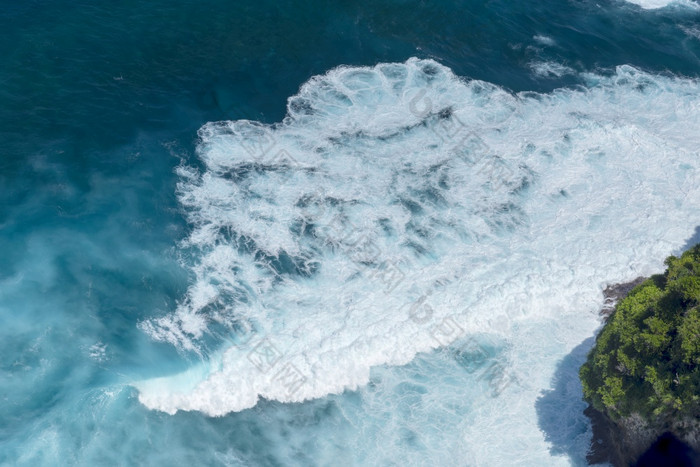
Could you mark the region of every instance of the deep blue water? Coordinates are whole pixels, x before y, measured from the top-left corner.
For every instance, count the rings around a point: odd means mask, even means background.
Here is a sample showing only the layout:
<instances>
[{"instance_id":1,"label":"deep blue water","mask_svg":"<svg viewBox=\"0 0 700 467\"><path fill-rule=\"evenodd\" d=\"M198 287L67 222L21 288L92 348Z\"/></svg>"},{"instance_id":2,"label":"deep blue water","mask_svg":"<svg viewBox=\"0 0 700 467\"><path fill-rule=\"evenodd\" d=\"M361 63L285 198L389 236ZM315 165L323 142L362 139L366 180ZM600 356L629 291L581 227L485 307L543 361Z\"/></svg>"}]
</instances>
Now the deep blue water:
<instances>
[{"instance_id":1,"label":"deep blue water","mask_svg":"<svg viewBox=\"0 0 700 467\"><path fill-rule=\"evenodd\" d=\"M141 405L134 383L183 371L207 358L154 339L138 324L174 312L196 280L197 253L181 245L194 228L178 195L176 167L206 168L198 152L198 130L209 121L248 119L270 124L285 118L287 101L309 78L340 66L373 66L379 63L403 63L412 57L433 60L465 79L483 80L513 93L530 91L546 95L561 87L576 91L591 86L583 74L614 76L616 66L629 65L662 80L697 79L700 73L700 10L684 4L649 10L622 1L452 1L299 2L262 0L252 3L216 0L92 1L29 0L4 3L0 13L0 252L0 463L6 465L319 465L484 464L493 434L465 431L463 437L437 447L442 431L453 431L455 420L469 420L480 410L458 392L473 380L453 376L460 364L438 352L422 354L402 367L375 365L369 386L300 403L263 400L253 408L214 418L196 410L169 414ZM555 447L549 453L560 462L583 463L580 450ZM689 218L686 231L657 247L673 249L690 236L698 222ZM579 443L588 428L579 423L561 443ZM537 63L567 66L564 72L537 72ZM582 341L561 347L562 356ZM485 392L489 387L480 383L470 390ZM531 446L524 440L517 450L527 451ZM209 350L223 345L214 338ZM432 394L439 402L425 403ZM497 436L508 441L509 431Z\"/></svg>"}]
</instances>

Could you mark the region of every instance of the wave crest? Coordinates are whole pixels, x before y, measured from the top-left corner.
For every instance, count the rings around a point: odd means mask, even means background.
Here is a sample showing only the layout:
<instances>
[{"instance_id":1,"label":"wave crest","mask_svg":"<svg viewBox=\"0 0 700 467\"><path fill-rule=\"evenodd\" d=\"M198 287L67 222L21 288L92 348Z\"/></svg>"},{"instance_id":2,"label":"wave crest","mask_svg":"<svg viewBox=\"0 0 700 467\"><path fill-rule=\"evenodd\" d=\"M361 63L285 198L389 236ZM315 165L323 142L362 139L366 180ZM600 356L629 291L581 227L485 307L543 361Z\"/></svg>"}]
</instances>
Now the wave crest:
<instances>
[{"instance_id":1,"label":"wave crest","mask_svg":"<svg viewBox=\"0 0 700 467\"><path fill-rule=\"evenodd\" d=\"M697 82L651 76L630 67L620 67L614 77L587 76L590 88L514 95L490 83L460 80L447 68L431 60L411 59L403 64L381 64L374 67L340 67L308 81L288 102L286 119L272 126L249 121L207 123L201 130L198 151L205 170L180 167L178 195L193 230L184 245L196 279L175 312L140 324L153 338L205 356L202 364L181 375L139 382L140 400L148 407L166 411L200 410L214 416L251 407L261 397L283 401L298 401L356 387L367 382L371 366L407 363L418 352L446 345L471 332L491 332L515 338L519 322L537 317L560 318L596 301L602 282L648 272L649 263L634 263L633 258L658 258L683 241L688 226L676 225L680 218L700 220L700 214L685 201L698 198L697 153L700 120Z\"/></svg>"}]
</instances>

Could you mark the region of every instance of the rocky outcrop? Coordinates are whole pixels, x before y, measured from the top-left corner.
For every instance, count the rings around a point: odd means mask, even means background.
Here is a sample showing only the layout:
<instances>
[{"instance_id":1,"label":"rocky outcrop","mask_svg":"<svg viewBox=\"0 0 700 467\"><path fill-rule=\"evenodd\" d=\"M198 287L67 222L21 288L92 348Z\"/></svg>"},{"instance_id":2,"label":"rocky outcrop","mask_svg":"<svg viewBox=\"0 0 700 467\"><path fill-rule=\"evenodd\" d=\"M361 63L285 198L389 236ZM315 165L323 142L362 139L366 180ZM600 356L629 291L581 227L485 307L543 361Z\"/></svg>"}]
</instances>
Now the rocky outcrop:
<instances>
[{"instance_id":1,"label":"rocky outcrop","mask_svg":"<svg viewBox=\"0 0 700 467\"><path fill-rule=\"evenodd\" d=\"M630 282L608 285L603 292L604 298L604 304L599 314L606 320L614 310L616 304L629 293L632 289L646 280L648 278L640 276Z\"/></svg>"},{"instance_id":2,"label":"rocky outcrop","mask_svg":"<svg viewBox=\"0 0 700 467\"><path fill-rule=\"evenodd\" d=\"M680 420L660 419L649 421L636 414L614 420L604 413L589 405L584 412L592 422L593 436L587 459L589 464L611 463L614 467L637 465L677 465L700 466L700 419L684 419ZM645 281L645 277L640 277L630 282L611 285L604 290L605 303L600 313L605 321L615 309L615 305L635 287Z\"/></svg>"},{"instance_id":3,"label":"rocky outcrop","mask_svg":"<svg viewBox=\"0 0 700 467\"><path fill-rule=\"evenodd\" d=\"M637 462L636 467L651 467L664 466L668 467L672 466L681 467L695 467L700 466L700 455L697 451L693 451L689 446L681 441L671 433L668 432L661 435L657 440L641 457Z\"/></svg>"},{"instance_id":4,"label":"rocky outcrop","mask_svg":"<svg viewBox=\"0 0 700 467\"><path fill-rule=\"evenodd\" d=\"M596 464L608 462L617 467L635 465L646 452L654 452L653 446L656 442L668 438L670 434L676 442L668 449L672 451L669 455L676 455L684 451L689 459L694 458L691 463L682 465L698 466L700 458L700 420L669 420L661 421L651 424L636 415L629 416L616 421L612 420L605 414L589 406L584 412L590 419L592 423L593 433L591 448L587 457L589 464ZM676 464L657 464L661 465L678 465Z\"/></svg>"}]
</instances>

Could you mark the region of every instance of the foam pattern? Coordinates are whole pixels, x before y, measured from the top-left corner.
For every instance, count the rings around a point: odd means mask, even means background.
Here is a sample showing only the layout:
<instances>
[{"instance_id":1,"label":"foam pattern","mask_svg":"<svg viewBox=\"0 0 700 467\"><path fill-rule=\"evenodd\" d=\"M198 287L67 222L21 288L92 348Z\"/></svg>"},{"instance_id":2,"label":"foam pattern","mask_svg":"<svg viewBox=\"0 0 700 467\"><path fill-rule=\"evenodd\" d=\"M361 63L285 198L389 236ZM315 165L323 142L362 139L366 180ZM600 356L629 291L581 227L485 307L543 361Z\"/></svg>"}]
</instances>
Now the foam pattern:
<instances>
[{"instance_id":1,"label":"foam pattern","mask_svg":"<svg viewBox=\"0 0 700 467\"><path fill-rule=\"evenodd\" d=\"M697 81L651 75L624 65L609 76L583 75L587 86L544 93L512 93L486 82L461 79L436 61L411 59L404 63L337 68L309 80L288 102L286 119L272 126L252 121L213 122L200 129L198 152L203 168L179 167L178 196L193 230L182 246L182 260L192 271L193 282L175 311L139 324L155 340L170 343L199 362L182 374L136 382L142 404L162 411L197 410L213 416L253 407L261 397L286 402L301 401L360 387L368 382L372 367L407 364L419 353L444 348L478 333L499 337L512 349L514 372L537 374L528 388L508 392L514 413L532 421L533 399L547 386L559 359L594 332L604 284L658 271L665 256L677 250L700 222L699 202L700 90ZM546 343L547 330L533 331L533 324L567 329L564 341Z\"/></svg>"}]
</instances>

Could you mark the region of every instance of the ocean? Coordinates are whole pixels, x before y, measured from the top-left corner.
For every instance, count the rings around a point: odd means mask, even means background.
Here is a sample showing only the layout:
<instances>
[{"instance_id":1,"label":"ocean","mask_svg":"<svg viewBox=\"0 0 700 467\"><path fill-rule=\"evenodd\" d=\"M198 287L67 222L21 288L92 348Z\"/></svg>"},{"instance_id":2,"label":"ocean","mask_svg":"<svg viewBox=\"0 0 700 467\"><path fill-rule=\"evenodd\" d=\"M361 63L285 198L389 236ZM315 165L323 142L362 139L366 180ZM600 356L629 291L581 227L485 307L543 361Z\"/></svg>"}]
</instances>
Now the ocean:
<instances>
[{"instance_id":1,"label":"ocean","mask_svg":"<svg viewBox=\"0 0 700 467\"><path fill-rule=\"evenodd\" d=\"M584 465L592 434L577 372L593 344L605 286L662 271L664 258L700 241L700 5L693 0L419 1L325 2L189 0L107 1L24 0L4 3L0 15L0 268L0 464L16 466L209 465L215 466Z\"/></svg>"}]
</instances>

